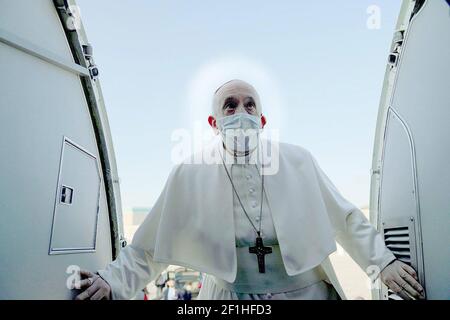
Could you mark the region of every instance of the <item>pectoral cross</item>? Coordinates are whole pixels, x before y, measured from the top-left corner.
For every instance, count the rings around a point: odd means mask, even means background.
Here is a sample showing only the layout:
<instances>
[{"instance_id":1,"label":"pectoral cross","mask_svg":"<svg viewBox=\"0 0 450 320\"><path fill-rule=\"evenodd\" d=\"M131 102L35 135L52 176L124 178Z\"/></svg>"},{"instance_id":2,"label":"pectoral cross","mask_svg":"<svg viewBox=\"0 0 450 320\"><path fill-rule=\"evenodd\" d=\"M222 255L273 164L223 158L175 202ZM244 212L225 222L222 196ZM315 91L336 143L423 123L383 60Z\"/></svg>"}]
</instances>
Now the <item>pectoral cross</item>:
<instances>
[{"instance_id":1,"label":"pectoral cross","mask_svg":"<svg viewBox=\"0 0 450 320\"><path fill-rule=\"evenodd\" d=\"M259 272L261 273L265 273L265 255L268 254L272 253L272 248L270 247L266 247L264 246L262 238L258 235L255 242L255 246L249 248L249 252L257 255L258 264Z\"/></svg>"}]
</instances>

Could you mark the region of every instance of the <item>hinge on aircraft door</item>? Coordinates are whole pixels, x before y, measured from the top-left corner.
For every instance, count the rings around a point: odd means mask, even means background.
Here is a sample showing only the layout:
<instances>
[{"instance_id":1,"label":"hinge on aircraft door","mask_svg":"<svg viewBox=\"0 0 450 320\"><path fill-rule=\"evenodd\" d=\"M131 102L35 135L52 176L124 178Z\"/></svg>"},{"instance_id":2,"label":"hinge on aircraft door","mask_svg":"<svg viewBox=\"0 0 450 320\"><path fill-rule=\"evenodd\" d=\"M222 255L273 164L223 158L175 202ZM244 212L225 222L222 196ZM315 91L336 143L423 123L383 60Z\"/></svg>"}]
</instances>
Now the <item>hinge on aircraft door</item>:
<instances>
[{"instance_id":1,"label":"hinge on aircraft door","mask_svg":"<svg viewBox=\"0 0 450 320\"><path fill-rule=\"evenodd\" d=\"M88 69L92 80L96 80L98 78L99 72L98 68L95 64L93 60L93 49L91 45L89 44L85 45L82 45L83 51L84 56L89 65L88 64Z\"/></svg>"},{"instance_id":2,"label":"hinge on aircraft door","mask_svg":"<svg viewBox=\"0 0 450 320\"><path fill-rule=\"evenodd\" d=\"M120 242L120 246L122 249L126 247L128 245L127 241L124 236L121 236L119 242Z\"/></svg>"},{"instance_id":3,"label":"hinge on aircraft door","mask_svg":"<svg viewBox=\"0 0 450 320\"><path fill-rule=\"evenodd\" d=\"M54 0L55 5L56 9L62 13L64 17L64 21L65 27L68 31L75 31L79 29L80 28L81 18L79 7L76 5L69 5L68 1L66 0Z\"/></svg>"},{"instance_id":4,"label":"hinge on aircraft door","mask_svg":"<svg viewBox=\"0 0 450 320\"><path fill-rule=\"evenodd\" d=\"M391 51L388 58L388 62L391 67L391 68L395 68L397 66L401 52L402 47L404 38L404 31L402 30L400 31L395 32Z\"/></svg>"}]
</instances>

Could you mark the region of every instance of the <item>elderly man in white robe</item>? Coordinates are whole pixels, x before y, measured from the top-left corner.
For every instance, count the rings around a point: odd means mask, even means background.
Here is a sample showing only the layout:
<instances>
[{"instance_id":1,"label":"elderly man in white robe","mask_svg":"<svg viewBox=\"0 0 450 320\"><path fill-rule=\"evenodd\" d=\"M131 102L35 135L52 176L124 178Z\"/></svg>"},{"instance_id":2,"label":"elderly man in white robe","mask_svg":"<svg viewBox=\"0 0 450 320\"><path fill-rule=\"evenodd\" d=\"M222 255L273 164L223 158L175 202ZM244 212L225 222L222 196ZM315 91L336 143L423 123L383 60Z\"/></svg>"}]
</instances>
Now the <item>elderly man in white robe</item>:
<instances>
[{"instance_id":1,"label":"elderly man in white robe","mask_svg":"<svg viewBox=\"0 0 450 320\"><path fill-rule=\"evenodd\" d=\"M329 259L329 255L336 250L336 241L345 249L364 271L379 270L379 277L391 289L405 299L423 298L423 291L414 269L398 260L386 246L381 236L371 225L360 210L342 196L320 167L309 151L302 147L281 143L262 144L259 134L266 124L258 94L250 84L240 80L232 80L220 86L214 94L213 113L207 120L219 137L219 141L174 167L158 200L134 236L131 244L122 250L116 260L97 272L81 271L80 286L83 290L76 299L130 299L163 271L170 264L188 267L202 272L204 276L198 299L217 300L317 299L324 300L345 298ZM262 145L270 145L271 154L277 156L277 172L264 172L268 161ZM199 164L195 161L212 154L220 154L220 161Z\"/></svg>"}]
</instances>

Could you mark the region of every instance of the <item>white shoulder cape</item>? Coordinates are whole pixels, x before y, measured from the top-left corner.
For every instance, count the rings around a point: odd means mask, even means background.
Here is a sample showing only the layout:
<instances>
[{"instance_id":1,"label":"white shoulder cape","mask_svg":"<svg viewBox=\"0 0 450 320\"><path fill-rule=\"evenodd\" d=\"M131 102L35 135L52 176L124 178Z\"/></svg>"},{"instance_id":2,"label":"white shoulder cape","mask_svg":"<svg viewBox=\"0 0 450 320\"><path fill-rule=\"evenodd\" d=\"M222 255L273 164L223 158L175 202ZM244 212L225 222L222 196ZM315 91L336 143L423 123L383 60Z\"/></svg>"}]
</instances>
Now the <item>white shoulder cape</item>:
<instances>
[{"instance_id":1,"label":"white shoulder cape","mask_svg":"<svg viewBox=\"0 0 450 320\"><path fill-rule=\"evenodd\" d=\"M185 162L174 167L159 198L143 223L138 229L133 239L133 245L149 251L156 262L185 266L205 273L212 274L229 282L233 282L236 278L237 262L236 258L232 187L222 164L190 164L197 155ZM308 151L302 147L281 143L271 147L279 153L279 170L277 174L265 176L265 187L285 268L288 275L300 274L322 263L336 248L335 238L337 233L343 233L346 229L346 218L356 207L341 196L337 189L319 167L317 163ZM202 151L202 155L212 152L219 147L217 143Z\"/></svg>"}]
</instances>

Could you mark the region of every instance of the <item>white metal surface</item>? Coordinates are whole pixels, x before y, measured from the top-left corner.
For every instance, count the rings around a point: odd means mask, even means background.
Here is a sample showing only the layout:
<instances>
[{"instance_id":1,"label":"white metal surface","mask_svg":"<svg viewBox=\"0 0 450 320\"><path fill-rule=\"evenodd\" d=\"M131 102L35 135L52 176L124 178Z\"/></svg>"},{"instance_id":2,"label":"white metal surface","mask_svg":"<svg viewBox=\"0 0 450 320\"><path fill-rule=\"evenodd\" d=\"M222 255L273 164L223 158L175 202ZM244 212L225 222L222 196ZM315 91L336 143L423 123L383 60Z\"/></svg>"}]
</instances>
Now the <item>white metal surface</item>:
<instances>
[{"instance_id":1,"label":"white metal surface","mask_svg":"<svg viewBox=\"0 0 450 320\"><path fill-rule=\"evenodd\" d=\"M410 244L416 249L417 259L416 268L419 272L420 281L425 285L427 299L450 299L450 253L448 246L450 239L450 165L448 159L450 155L450 127L448 123L450 119L450 64L447 59L450 55L450 4L444 0L426 0L410 19L414 9L421 2L408 0L404 2L399 20L397 34L392 47L393 51L398 53L398 61L389 65L387 69L384 88L380 106L377 128L372 169L371 200L371 220L382 230L382 224L395 219L413 218L415 234ZM375 292L375 297L380 299L379 292Z\"/></svg>"},{"instance_id":2,"label":"white metal surface","mask_svg":"<svg viewBox=\"0 0 450 320\"><path fill-rule=\"evenodd\" d=\"M75 270L71 266L92 270L102 268L113 259L121 232L120 195L112 142L99 82L91 80L86 71L88 65L82 57L74 57L75 48L87 43L83 29L67 34L52 0L0 0L0 148L1 152L0 163L0 256L0 299L69 299L75 293L67 288L66 282ZM73 199L70 205L60 203L62 185L73 189ZM64 137L76 147L65 153L62 147Z\"/></svg>"}]
</instances>

